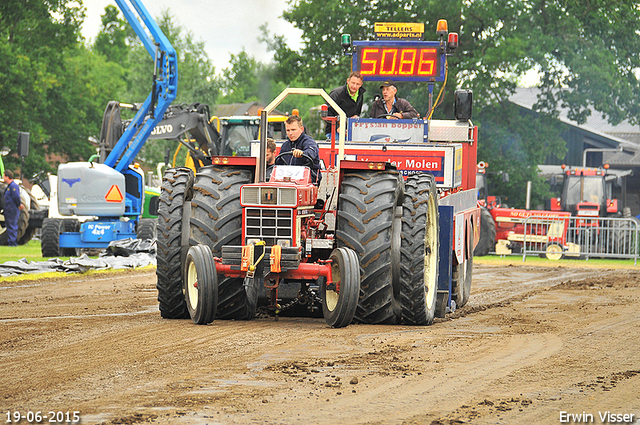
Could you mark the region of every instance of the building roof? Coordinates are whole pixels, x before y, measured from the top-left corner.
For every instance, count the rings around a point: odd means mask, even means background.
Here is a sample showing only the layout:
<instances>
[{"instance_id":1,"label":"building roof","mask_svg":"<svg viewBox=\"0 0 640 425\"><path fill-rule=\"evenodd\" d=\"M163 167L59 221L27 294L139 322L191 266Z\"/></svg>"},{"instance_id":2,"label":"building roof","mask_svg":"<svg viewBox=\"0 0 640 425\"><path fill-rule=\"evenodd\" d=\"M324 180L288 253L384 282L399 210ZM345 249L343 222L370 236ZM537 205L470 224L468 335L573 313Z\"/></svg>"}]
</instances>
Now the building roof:
<instances>
[{"instance_id":1,"label":"building roof","mask_svg":"<svg viewBox=\"0 0 640 425\"><path fill-rule=\"evenodd\" d=\"M599 112L591 110L592 114L587 117L587 121L584 125L597 131L605 133L626 133L640 135L640 125L631 125L627 119L616 125L612 125ZM517 88L515 93L508 99L512 102L531 109L538 100L537 96L542 90L535 88ZM576 123L568 118L568 108L563 108L559 110L561 119L572 123L575 125Z\"/></svg>"},{"instance_id":2,"label":"building roof","mask_svg":"<svg viewBox=\"0 0 640 425\"><path fill-rule=\"evenodd\" d=\"M245 115L252 116L259 116L262 109L265 107L257 101L252 101L254 102L224 104L216 105L213 111L213 115L220 117L235 116L241 116ZM285 115L277 109L276 109L270 114L279 115Z\"/></svg>"},{"instance_id":3,"label":"building roof","mask_svg":"<svg viewBox=\"0 0 640 425\"><path fill-rule=\"evenodd\" d=\"M568 118L568 108L560 108L558 119L562 122L581 131L589 133L592 139L596 139L607 140L610 144L623 148L625 151L617 152L603 152L603 159L610 164L623 165L636 165L640 164L640 125L631 125L627 119L617 125L611 124L596 111L592 111L591 115L588 116L585 124L579 124ZM517 88L514 94L509 97L509 101L521 107L529 110L533 110L533 106L538 100L538 95L542 91L537 88Z\"/></svg>"},{"instance_id":4,"label":"building roof","mask_svg":"<svg viewBox=\"0 0 640 425\"><path fill-rule=\"evenodd\" d=\"M258 110L259 106L257 101L246 103L236 103L216 105L213 114L217 116L230 116L253 115L258 115Z\"/></svg>"}]
</instances>

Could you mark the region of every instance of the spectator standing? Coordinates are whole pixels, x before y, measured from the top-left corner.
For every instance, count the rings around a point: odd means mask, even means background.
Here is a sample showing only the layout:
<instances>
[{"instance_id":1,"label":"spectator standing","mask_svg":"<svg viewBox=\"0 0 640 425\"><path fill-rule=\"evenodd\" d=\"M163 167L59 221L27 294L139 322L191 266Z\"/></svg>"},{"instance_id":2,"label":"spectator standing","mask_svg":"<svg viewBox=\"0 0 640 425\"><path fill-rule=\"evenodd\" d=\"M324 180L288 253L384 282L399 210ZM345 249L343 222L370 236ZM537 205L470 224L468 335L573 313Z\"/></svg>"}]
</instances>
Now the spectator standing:
<instances>
[{"instance_id":1,"label":"spectator standing","mask_svg":"<svg viewBox=\"0 0 640 425\"><path fill-rule=\"evenodd\" d=\"M20 212L24 207L21 202L20 193L20 189L18 185L14 180L14 174L9 170L5 170L3 177L4 181L7 185L4 195L4 210L5 224L7 235L7 246L17 246L18 231L18 227Z\"/></svg>"}]
</instances>

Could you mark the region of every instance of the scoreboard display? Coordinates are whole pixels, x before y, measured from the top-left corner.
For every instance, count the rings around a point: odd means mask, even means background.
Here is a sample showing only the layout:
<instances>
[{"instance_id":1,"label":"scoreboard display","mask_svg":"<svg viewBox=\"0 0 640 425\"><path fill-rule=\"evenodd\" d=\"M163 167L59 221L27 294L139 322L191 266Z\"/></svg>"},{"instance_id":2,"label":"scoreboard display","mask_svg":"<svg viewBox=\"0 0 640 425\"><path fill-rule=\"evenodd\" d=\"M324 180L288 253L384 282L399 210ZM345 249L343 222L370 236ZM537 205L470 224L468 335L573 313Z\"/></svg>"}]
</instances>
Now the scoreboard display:
<instances>
[{"instance_id":1,"label":"scoreboard display","mask_svg":"<svg viewBox=\"0 0 640 425\"><path fill-rule=\"evenodd\" d=\"M374 81L382 81L386 80L423 82L428 81L434 81L439 82L444 81L444 55L440 51L440 42L415 41L411 42L401 41L357 41L353 43L354 49L352 68L362 74L365 80Z\"/></svg>"}]
</instances>

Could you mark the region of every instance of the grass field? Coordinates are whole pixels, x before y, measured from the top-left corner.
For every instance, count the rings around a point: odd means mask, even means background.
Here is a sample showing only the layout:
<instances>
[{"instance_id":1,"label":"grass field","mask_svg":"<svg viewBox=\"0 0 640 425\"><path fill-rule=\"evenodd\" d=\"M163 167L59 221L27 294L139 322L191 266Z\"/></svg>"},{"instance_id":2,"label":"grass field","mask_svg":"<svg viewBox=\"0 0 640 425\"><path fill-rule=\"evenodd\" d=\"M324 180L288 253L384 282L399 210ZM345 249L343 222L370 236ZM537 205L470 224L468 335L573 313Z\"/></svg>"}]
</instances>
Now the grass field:
<instances>
[{"instance_id":1,"label":"grass field","mask_svg":"<svg viewBox=\"0 0 640 425\"><path fill-rule=\"evenodd\" d=\"M529 255L523 263L522 255L514 255L501 257L496 255L489 255L487 256L474 258L474 263L489 265L505 265L503 266L516 265L541 266L550 267L585 268L627 268L631 269L636 268L640 268L640 261L634 266L634 259L593 259L585 260L571 259L551 260Z\"/></svg>"},{"instance_id":2,"label":"grass field","mask_svg":"<svg viewBox=\"0 0 640 425\"><path fill-rule=\"evenodd\" d=\"M30 262L41 262L50 260L41 256L41 248L40 241L34 239L23 245L16 247L0 246L0 264L10 261L17 261L21 259L25 259ZM4 277L0 277L0 281L17 281L37 279L56 278L67 276L69 274L62 272L45 272L47 273L29 274L25 274L14 276ZM117 273L126 272L131 269L110 269L106 270L90 270L86 272L87 274L98 273ZM155 269L152 265L139 268L136 270ZM71 257L57 257L64 261ZM96 256L90 256L90 258L99 258Z\"/></svg>"},{"instance_id":3,"label":"grass field","mask_svg":"<svg viewBox=\"0 0 640 425\"><path fill-rule=\"evenodd\" d=\"M23 258L29 261L46 261L49 259L41 257L41 246L40 241L35 239L30 241L26 244L15 247L4 246L0 246L0 264L9 261L16 261ZM61 257L61 259L65 260L69 259L69 257Z\"/></svg>"}]
</instances>

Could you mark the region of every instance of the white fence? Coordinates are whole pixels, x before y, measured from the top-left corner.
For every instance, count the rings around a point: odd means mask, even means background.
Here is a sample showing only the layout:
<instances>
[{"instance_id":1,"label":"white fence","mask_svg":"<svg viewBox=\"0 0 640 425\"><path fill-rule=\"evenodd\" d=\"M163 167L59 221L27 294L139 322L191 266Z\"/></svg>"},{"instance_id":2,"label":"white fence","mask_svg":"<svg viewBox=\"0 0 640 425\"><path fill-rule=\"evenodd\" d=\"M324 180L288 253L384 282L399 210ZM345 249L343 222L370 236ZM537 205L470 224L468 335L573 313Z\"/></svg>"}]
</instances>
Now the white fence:
<instances>
[{"instance_id":1,"label":"white fence","mask_svg":"<svg viewBox=\"0 0 640 425\"><path fill-rule=\"evenodd\" d=\"M634 218L620 218L578 217L574 216L568 217L530 216L524 220L524 233L521 238L523 262L527 255L536 255L545 256L550 259L571 258L583 259L596 258L614 258L633 259L636 265L640 252L640 222Z\"/></svg>"}]
</instances>

